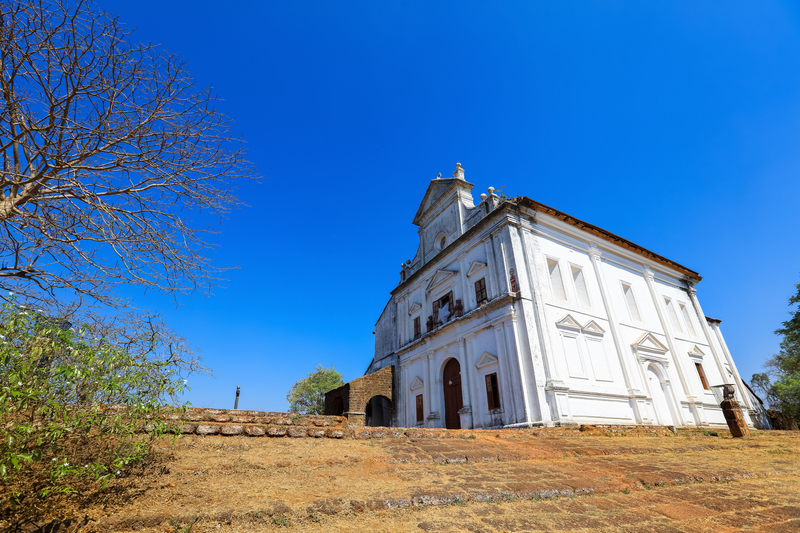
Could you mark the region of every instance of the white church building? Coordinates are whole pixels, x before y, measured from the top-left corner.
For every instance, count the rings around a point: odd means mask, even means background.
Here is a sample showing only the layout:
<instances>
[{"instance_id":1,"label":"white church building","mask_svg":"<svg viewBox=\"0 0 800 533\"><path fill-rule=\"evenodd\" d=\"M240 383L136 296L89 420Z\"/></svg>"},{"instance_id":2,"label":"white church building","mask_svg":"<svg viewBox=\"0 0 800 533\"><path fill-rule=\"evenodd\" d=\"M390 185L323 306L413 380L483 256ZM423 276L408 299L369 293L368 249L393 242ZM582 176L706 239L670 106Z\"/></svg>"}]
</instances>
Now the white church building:
<instances>
[{"instance_id":1,"label":"white church building","mask_svg":"<svg viewBox=\"0 0 800 533\"><path fill-rule=\"evenodd\" d=\"M677 426L726 426L713 386L733 383L751 426L754 399L747 393L719 327L721 321L705 317L694 287L702 279L696 272L603 229L525 197L501 200L491 187L475 205L472 190L459 163L452 178L432 179L412 222L418 227L419 245L414 259L403 263L399 281L375 327L375 353L367 375L393 365L393 425L460 428L551 426L579 424L633 424Z\"/></svg>"}]
</instances>

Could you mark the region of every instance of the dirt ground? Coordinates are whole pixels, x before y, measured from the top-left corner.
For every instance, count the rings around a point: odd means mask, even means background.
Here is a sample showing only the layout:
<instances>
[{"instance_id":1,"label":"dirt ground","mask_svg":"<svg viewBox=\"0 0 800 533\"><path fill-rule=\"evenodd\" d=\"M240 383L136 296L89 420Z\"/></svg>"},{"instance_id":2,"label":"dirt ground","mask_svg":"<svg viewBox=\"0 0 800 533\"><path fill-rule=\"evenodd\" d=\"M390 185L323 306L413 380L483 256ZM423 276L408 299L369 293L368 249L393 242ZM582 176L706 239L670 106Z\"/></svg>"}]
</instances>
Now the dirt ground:
<instances>
[{"instance_id":1,"label":"dirt ground","mask_svg":"<svg viewBox=\"0 0 800 533\"><path fill-rule=\"evenodd\" d=\"M732 439L726 431L715 436L696 431L679 431L677 435L654 437L605 436L600 434L561 436L519 432L487 431L451 438L311 439L190 436L158 444L159 465L120 480L73 515L70 530L191 533L278 530L285 528L297 531L482 531L724 532L731 531L800 532L800 432L754 432L749 439Z\"/></svg>"}]
</instances>

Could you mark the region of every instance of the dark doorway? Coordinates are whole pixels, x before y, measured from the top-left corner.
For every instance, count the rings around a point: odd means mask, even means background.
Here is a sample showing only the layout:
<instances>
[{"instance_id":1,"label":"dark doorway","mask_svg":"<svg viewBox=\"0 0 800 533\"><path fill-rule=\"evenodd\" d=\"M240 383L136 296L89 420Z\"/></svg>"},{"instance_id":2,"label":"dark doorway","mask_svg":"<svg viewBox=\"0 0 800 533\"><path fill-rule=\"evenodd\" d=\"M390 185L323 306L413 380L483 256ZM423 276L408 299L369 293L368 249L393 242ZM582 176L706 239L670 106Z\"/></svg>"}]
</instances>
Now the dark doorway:
<instances>
[{"instance_id":1,"label":"dark doorway","mask_svg":"<svg viewBox=\"0 0 800 533\"><path fill-rule=\"evenodd\" d=\"M391 402L385 396L375 396L370 399L365 410L366 426L377 427L391 427Z\"/></svg>"},{"instance_id":2,"label":"dark doorway","mask_svg":"<svg viewBox=\"0 0 800 533\"><path fill-rule=\"evenodd\" d=\"M344 412L344 403L341 397L336 397L332 403L331 410L331 414L337 416L342 416Z\"/></svg>"},{"instance_id":3,"label":"dark doorway","mask_svg":"<svg viewBox=\"0 0 800 533\"><path fill-rule=\"evenodd\" d=\"M463 406L460 366L459 362L455 359L450 359L445 366L443 376L445 404L445 426L449 429L461 429L459 411Z\"/></svg>"}]
</instances>

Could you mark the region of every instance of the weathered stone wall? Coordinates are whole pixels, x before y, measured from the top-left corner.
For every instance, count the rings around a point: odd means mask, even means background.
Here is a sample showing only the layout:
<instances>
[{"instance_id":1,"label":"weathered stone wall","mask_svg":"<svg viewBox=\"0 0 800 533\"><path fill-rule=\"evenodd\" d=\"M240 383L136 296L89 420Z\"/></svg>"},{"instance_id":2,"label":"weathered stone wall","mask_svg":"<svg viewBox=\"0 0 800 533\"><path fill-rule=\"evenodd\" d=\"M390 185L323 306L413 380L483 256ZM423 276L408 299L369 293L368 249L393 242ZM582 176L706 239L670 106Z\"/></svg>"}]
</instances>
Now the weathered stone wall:
<instances>
[{"instance_id":1,"label":"weathered stone wall","mask_svg":"<svg viewBox=\"0 0 800 533\"><path fill-rule=\"evenodd\" d=\"M779 430L789 430L798 431L798 425L795 420L781 412L769 408L766 413L771 425L772 429Z\"/></svg>"},{"instance_id":2,"label":"weathered stone wall","mask_svg":"<svg viewBox=\"0 0 800 533\"><path fill-rule=\"evenodd\" d=\"M325 412L332 413L336 398L341 398L344 402L344 414L351 426L364 426L366 422L366 408L370 399L376 396L385 396L391 403L393 424L396 424L396 399L394 366L390 366L351 381L343 386L326 393Z\"/></svg>"},{"instance_id":3,"label":"weathered stone wall","mask_svg":"<svg viewBox=\"0 0 800 533\"><path fill-rule=\"evenodd\" d=\"M264 436L275 437L316 437L341 438L345 436L347 418L334 416L237 410L228 410L197 408L188 408L185 414L176 413L167 418L180 421L180 433L185 434L194 434L202 436L213 435L224 435L228 436L243 435L254 437Z\"/></svg>"}]
</instances>

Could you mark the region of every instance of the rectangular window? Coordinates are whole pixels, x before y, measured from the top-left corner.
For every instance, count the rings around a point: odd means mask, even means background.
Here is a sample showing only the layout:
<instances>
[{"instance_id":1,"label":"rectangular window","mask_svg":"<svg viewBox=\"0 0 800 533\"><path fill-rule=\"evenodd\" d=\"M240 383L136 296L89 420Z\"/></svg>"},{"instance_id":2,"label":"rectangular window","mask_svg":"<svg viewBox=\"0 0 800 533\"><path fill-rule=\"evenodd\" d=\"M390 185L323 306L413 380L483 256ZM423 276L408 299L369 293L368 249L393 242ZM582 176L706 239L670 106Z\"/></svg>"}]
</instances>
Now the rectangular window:
<instances>
[{"instance_id":1,"label":"rectangular window","mask_svg":"<svg viewBox=\"0 0 800 533\"><path fill-rule=\"evenodd\" d=\"M479 305L487 300L487 294L486 287L485 278L482 278L475 282L475 286L476 302Z\"/></svg>"},{"instance_id":2,"label":"rectangular window","mask_svg":"<svg viewBox=\"0 0 800 533\"><path fill-rule=\"evenodd\" d=\"M711 390L706 376L704 370L701 363L695 363L696 368L704 389L707 390Z\"/></svg>"},{"instance_id":3,"label":"rectangular window","mask_svg":"<svg viewBox=\"0 0 800 533\"><path fill-rule=\"evenodd\" d=\"M590 307L590 301L583 271L580 267L575 266L571 266L571 270L576 292L578 301L579 304L586 307Z\"/></svg>"},{"instance_id":4,"label":"rectangular window","mask_svg":"<svg viewBox=\"0 0 800 533\"><path fill-rule=\"evenodd\" d=\"M424 409L423 396L424 395L420 394L416 396L416 423L420 423L424 422Z\"/></svg>"},{"instance_id":5,"label":"rectangular window","mask_svg":"<svg viewBox=\"0 0 800 533\"><path fill-rule=\"evenodd\" d=\"M636 301L634 297L633 291L631 285L624 283L622 285L626 303L630 316L631 320L641 322L641 319Z\"/></svg>"},{"instance_id":6,"label":"rectangular window","mask_svg":"<svg viewBox=\"0 0 800 533\"><path fill-rule=\"evenodd\" d=\"M416 338L420 336L421 336L421 318L419 317L415 317L413 322L414 326L414 337Z\"/></svg>"},{"instance_id":7,"label":"rectangular window","mask_svg":"<svg viewBox=\"0 0 800 533\"><path fill-rule=\"evenodd\" d=\"M454 314L454 310L453 307L455 302L453 298L453 293L451 291L433 303L434 317L434 323L443 322L448 322Z\"/></svg>"},{"instance_id":8,"label":"rectangular window","mask_svg":"<svg viewBox=\"0 0 800 533\"><path fill-rule=\"evenodd\" d=\"M559 262L553 259L547 258L547 263L549 274L553 297L558 299L565 300L567 299L560 270Z\"/></svg>"},{"instance_id":9,"label":"rectangular window","mask_svg":"<svg viewBox=\"0 0 800 533\"><path fill-rule=\"evenodd\" d=\"M485 376L488 406L489 410L500 409L500 399L497 376L496 372Z\"/></svg>"},{"instance_id":10,"label":"rectangular window","mask_svg":"<svg viewBox=\"0 0 800 533\"><path fill-rule=\"evenodd\" d=\"M687 325L688 332L693 336L696 336L696 332L694 326L687 309L683 304L679 304L680 311Z\"/></svg>"},{"instance_id":11,"label":"rectangular window","mask_svg":"<svg viewBox=\"0 0 800 533\"><path fill-rule=\"evenodd\" d=\"M673 326L678 333L683 333L683 329L681 325L676 311L673 303L671 299L665 297L665 302L670 319Z\"/></svg>"}]
</instances>

